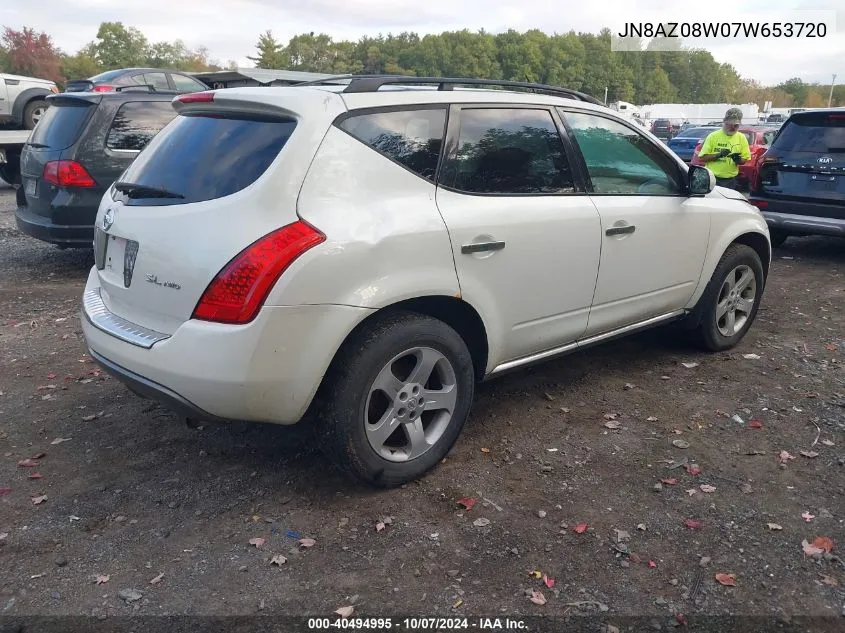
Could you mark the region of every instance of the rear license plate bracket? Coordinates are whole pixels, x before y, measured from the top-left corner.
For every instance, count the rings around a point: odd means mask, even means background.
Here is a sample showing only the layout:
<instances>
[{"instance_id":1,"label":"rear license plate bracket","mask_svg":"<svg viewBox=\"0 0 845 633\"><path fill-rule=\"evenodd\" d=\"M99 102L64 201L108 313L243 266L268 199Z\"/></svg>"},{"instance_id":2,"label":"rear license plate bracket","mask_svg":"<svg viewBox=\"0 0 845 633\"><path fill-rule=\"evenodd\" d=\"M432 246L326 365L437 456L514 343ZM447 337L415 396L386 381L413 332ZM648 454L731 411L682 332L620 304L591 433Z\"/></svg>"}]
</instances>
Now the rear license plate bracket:
<instances>
[{"instance_id":1,"label":"rear license plate bracket","mask_svg":"<svg viewBox=\"0 0 845 633\"><path fill-rule=\"evenodd\" d=\"M24 187L25 194L31 197L35 197L37 194L37 187L38 183L37 179L26 179Z\"/></svg>"}]
</instances>

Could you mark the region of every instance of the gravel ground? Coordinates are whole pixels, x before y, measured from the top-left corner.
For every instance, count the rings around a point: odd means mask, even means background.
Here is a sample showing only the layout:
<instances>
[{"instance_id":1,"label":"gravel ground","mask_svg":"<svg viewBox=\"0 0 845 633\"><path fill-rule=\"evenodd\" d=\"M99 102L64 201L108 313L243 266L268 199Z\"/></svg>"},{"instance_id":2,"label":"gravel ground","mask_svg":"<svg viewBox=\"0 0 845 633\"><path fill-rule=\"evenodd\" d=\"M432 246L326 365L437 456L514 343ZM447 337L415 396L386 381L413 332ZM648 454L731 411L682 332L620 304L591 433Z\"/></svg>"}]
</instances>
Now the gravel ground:
<instances>
[{"instance_id":1,"label":"gravel ground","mask_svg":"<svg viewBox=\"0 0 845 633\"><path fill-rule=\"evenodd\" d=\"M168 411L136 397L100 371L86 355L78 321L79 298L93 256L85 251L62 251L20 235L14 226L12 192L0 190L0 615L165 615L331 614L336 608L354 605L356 615L598 615L606 622L632 615L652 617L654 629L700 615L835 616L839 625L845 612L845 565L839 557L845 544L845 426L843 275L845 242L818 238L792 239L777 252L758 320L739 349L710 356L686 349L665 330L656 330L481 385L470 423L447 459L425 479L391 491L370 490L329 469L307 428L218 423L190 430ZM819 537L832 539L832 552L807 556L801 544ZM456 502L467 497L479 500L469 511ZM313 547L301 547L297 538L315 539ZM32 468L18 462L38 456Z\"/></svg>"}]
</instances>

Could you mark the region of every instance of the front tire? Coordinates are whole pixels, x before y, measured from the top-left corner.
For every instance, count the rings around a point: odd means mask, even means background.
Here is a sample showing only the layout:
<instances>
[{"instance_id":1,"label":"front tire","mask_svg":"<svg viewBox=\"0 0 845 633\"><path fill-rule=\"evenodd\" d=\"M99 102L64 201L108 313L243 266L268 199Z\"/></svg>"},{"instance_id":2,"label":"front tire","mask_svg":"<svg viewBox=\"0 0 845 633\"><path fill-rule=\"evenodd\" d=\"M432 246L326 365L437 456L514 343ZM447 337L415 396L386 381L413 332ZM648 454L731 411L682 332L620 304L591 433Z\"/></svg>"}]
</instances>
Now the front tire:
<instances>
[{"instance_id":1,"label":"front tire","mask_svg":"<svg viewBox=\"0 0 845 633\"><path fill-rule=\"evenodd\" d=\"M765 276L759 255L751 247L741 244L733 244L726 250L696 308L698 325L693 334L696 343L710 351L721 351L729 349L738 344L745 335L756 317L765 285Z\"/></svg>"},{"instance_id":2,"label":"front tire","mask_svg":"<svg viewBox=\"0 0 845 633\"><path fill-rule=\"evenodd\" d=\"M454 444L469 414L474 395L475 374L471 355L461 336L442 321L415 313L401 312L383 318L366 325L345 343L324 382L319 398L319 416L325 432L327 448L341 466L365 482L378 487L393 487L419 477L439 463Z\"/></svg>"},{"instance_id":3,"label":"front tire","mask_svg":"<svg viewBox=\"0 0 845 633\"><path fill-rule=\"evenodd\" d=\"M47 102L42 99L35 99L26 104L24 109L23 122L24 129L33 130L49 106Z\"/></svg>"}]
</instances>

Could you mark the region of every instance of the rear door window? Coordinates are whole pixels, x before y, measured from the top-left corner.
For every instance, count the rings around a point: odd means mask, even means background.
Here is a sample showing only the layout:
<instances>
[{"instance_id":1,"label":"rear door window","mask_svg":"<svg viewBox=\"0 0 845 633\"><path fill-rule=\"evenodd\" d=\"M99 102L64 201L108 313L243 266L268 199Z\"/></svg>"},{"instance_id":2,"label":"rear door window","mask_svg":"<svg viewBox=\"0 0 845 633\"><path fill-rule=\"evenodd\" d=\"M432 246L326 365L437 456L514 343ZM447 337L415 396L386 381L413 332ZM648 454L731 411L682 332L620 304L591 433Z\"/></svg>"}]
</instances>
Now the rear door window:
<instances>
[{"instance_id":1,"label":"rear door window","mask_svg":"<svg viewBox=\"0 0 845 633\"><path fill-rule=\"evenodd\" d=\"M429 109L419 109L368 113L349 117L340 122L339 127L383 155L418 175L430 181L434 180L443 140L446 117L445 106Z\"/></svg>"},{"instance_id":2,"label":"rear door window","mask_svg":"<svg viewBox=\"0 0 845 633\"><path fill-rule=\"evenodd\" d=\"M221 112L213 116L179 115L155 137L121 177L121 182L139 185L137 192L129 194L128 204L146 204L167 205L199 202L228 196L249 186L263 174L278 155L295 129L296 123L293 119L236 116L230 117ZM166 192L167 197L160 194L144 197L144 191Z\"/></svg>"},{"instance_id":3,"label":"rear door window","mask_svg":"<svg viewBox=\"0 0 845 633\"><path fill-rule=\"evenodd\" d=\"M53 99L40 121L31 134L28 143L36 148L40 146L58 150L65 149L75 143L84 128L90 114L94 109L93 104L86 101L75 99Z\"/></svg>"},{"instance_id":4,"label":"rear door window","mask_svg":"<svg viewBox=\"0 0 845 633\"><path fill-rule=\"evenodd\" d=\"M203 84L198 81L186 76L176 73L172 73L171 77L174 83L176 90L182 92L194 92L207 90L208 88Z\"/></svg>"},{"instance_id":5,"label":"rear door window","mask_svg":"<svg viewBox=\"0 0 845 633\"><path fill-rule=\"evenodd\" d=\"M785 151L845 154L845 112L840 113L831 113L807 114L793 117L784 125L776 139L774 147Z\"/></svg>"},{"instance_id":6,"label":"rear door window","mask_svg":"<svg viewBox=\"0 0 845 633\"><path fill-rule=\"evenodd\" d=\"M151 85L158 91L166 91L171 90L165 73L161 72L155 72L151 73L144 73L142 84Z\"/></svg>"},{"instance_id":7,"label":"rear door window","mask_svg":"<svg viewBox=\"0 0 845 633\"><path fill-rule=\"evenodd\" d=\"M177 115L170 102L128 102L120 106L113 121L107 137L106 144L109 149L117 151L140 151L168 123Z\"/></svg>"}]
</instances>

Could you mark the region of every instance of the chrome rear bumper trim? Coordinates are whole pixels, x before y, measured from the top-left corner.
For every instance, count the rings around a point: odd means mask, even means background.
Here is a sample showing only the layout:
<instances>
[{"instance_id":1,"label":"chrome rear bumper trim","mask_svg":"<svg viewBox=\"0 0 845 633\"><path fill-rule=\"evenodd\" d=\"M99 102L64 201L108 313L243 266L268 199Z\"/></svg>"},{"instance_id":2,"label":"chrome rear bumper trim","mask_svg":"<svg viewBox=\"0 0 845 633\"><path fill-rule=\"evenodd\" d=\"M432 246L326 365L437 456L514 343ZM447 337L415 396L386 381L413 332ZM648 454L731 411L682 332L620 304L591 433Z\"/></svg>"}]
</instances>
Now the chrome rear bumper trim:
<instances>
[{"instance_id":1,"label":"chrome rear bumper trim","mask_svg":"<svg viewBox=\"0 0 845 633\"><path fill-rule=\"evenodd\" d=\"M99 288L86 291L83 297L83 312L89 323L98 329L119 339L136 346L148 349L158 342L170 338L170 335L162 333L140 326L110 312L103 301Z\"/></svg>"}]
</instances>

